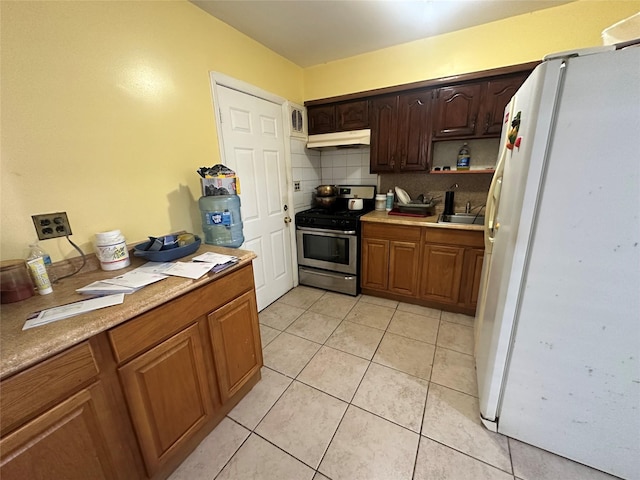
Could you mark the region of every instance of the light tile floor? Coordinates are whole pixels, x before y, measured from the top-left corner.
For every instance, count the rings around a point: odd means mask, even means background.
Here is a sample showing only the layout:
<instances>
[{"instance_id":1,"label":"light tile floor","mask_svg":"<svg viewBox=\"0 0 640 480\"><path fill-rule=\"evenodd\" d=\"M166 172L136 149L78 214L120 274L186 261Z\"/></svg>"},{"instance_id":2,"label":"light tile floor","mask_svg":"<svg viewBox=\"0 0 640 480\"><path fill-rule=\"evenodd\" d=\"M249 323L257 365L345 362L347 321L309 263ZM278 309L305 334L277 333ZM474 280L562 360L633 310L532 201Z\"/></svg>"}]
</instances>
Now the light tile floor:
<instances>
[{"instance_id":1,"label":"light tile floor","mask_svg":"<svg viewBox=\"0 0 640 480\"><path fill-rule=\"evenodd\" d=\"M299 285L260 313L264 361L261 380L169 478L173 480L404 480L600 480L616 478L526 444L486 430L479 421L477 390L473 357L473 317L367 296L351 297Z\"/></svg>"}]
</instances>

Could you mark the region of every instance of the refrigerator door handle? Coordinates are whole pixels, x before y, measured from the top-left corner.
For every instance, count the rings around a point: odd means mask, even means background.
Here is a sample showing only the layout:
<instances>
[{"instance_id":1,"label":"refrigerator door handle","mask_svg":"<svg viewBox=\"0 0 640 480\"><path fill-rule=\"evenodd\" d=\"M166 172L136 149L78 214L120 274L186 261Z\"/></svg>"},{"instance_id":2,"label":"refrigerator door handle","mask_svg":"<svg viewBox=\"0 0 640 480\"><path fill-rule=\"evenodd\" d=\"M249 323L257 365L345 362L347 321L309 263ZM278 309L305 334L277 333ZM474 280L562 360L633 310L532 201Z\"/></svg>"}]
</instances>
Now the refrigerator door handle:
<instances>
[{"instance_id":1,"label":"refrigerator door handle","mask_svg":"<svg viewBox=\"0 0 640 480\"><path fill-rule=\"evenodd\" d=\"M485 216L484 236L485 242L485 253L491 253L496 232L499 226L496 222L497 210L499 202L505 163L508 150L504 147L498 161L494 175L492 179L488 195Z\"/></svg>"}]
</instances>

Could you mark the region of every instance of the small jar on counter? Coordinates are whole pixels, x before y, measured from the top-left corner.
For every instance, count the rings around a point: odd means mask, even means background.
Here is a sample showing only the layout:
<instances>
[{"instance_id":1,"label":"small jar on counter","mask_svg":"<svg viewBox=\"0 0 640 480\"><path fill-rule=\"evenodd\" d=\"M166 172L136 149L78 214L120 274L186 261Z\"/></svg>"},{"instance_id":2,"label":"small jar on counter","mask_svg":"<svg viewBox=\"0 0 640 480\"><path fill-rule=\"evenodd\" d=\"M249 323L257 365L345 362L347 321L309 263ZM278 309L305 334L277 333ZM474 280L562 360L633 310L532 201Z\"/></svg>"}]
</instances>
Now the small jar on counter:
<instances>
[{"instance_id":1,"label":"small jar on counter","mask_svg":"<svg viewBox=\"0 0 640 480\"><path fill-rule=\"evenodd\" d=\"M377 194L375 198L375 210L378 211L385 211L386 201L386 195L384 194Z\"/></svg>"},{"instance_id":2,"label":"small jar on counter","mask_svg":"<svg viewBox=\"0 0 640 480\"><path fill-rule=\"evenodd\" d=\"M130 265L130 260L125 239L120 230L113 230L111 231L96 233L96 255L100 262L102 270L109 271L124 268Z\"/></svg>"},{"instance_id":3,"label":"small jar on counter","mask_svg":"<svg viewBox=\"0 0 640 480\"><path fill-rule=\"evenodd\" d=\"M7 260L0 263L0 303L5 304L21 301L34 295L34 287L24 260Z\"/></svg>"}]
</instances>

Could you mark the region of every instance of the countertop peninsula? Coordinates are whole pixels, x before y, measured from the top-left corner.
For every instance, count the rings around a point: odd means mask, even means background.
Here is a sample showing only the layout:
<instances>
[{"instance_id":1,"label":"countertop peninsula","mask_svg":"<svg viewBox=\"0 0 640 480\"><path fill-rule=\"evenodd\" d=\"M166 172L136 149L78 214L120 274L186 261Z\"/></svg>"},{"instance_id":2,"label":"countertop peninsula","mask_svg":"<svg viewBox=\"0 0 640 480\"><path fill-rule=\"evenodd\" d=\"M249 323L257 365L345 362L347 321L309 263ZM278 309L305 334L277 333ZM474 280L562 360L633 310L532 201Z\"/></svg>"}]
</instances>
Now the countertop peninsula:
<instances>
[{"instance_id":1,"label":"countertop peninsula","mask_svg":"<svg viewBox=\"0 0 640 480\"><path fill-rule=\"evenodd\" d=\"M115 277L143 265L147 261L131 255L131 267L114 271L105 271L98 269L89 269L55 284L53 293L43 296L37 294L20 302L2 305L0 312L0 378L5 378L89 338L133 318L162 304L217 279L221 278L251 262L257 256L252 251L212 246L203 244L194 254L182 258L177 261L187 262L199 254L210 252L236 256L240 259L237 264L217 274L209 273L196 280L172 276L143 288L132 294L125 295L124 303L94 311L23 331L22 327L30 315L41 310L84 300L91 297L79 294L75 290L96 281Z\"/></svg>"}]
</instances>

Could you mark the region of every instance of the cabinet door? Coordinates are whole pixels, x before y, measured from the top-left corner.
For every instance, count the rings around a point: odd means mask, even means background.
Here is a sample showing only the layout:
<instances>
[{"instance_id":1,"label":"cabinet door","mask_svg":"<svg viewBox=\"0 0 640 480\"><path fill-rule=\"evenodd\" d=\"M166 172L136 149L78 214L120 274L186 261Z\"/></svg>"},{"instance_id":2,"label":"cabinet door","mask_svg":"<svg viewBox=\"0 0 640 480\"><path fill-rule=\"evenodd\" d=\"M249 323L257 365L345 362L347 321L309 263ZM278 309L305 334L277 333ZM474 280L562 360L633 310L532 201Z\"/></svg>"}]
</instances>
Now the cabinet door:
<instances>
[{"instance_id":1,"label":"cabinet door","mask_svg":"<svg viewBox=\"0 0 640 480\"><path fill-rule=\"evenodd\" d=\"M370 159L370 169L371 173L393 172L396 164L399 160L396 156L396 134L398 113L397 104L398 96L389 96L372 99L371 103L371 114L370 118L371 134Z\"/></svg>"},{"instance_id":2,"label":"cabinet door","mask_svg":"<svg viewBox=\"0 0 640 480\"><path fill-rule=\"evenodd\" d=\"M425 299L437 301L445 303L457 303L459 298L463 264L464 254L464 248L449 246L425 244L423 252L422 272L420 290L420 296Z\"/></svg>"},{"instance_id":3,"label":"cabinet door","mask_svg":"<svg viewBox=\"0 0 640 480\"><path fill-rule=\"evenodd\" d=\"M520 75L489 80L483 98L479 115L479 134L485 136L499 136L502 130L504 110L507 104L528 76L528 74L522 74Z\"/></svg>"},{"instance_id":4,"label":"cabinet door","mask_svg":"<svg viewBox=\"0 0 640 480\"><path fill-rule=\"evenodd\" d=\"M216 370L223 403L235 394L262 366L262 353L259 329L257 306L253 289L213 312L208 317L209 327L215 360Z\"/></svg>"},{"instance_id":5,"label":"cabinet door","mask_svg":"<svg viewBox=\"0 0 640 480\"><path fill-rule=\"evenodd\" d=\"M211 381L205 359L202 340L206 335L206 327L201 321L190 326L148 351L135 358L120 368L119 373L148 474L152 476L171 456L174 451L180 449L211 418L219 404L212 394Z\"/></svg>"},{"instance_id":6,"label":"cabinet door","mask_svg":"<svg viewBox=\"0 0 640 480\"><path fill-rule=\"evenodd\" d=\"M369 127L369 120L368 101L366 100L337 104L336 107L336 122L337 131L342 131L364 129Z\"/></svg>"},{"instance_id":7,"label":"cabinet door","mask_svg":"<svg viewBox=\"0 0 640 480\"><path fill-rule=\"evenodd\" d=\"M122 472L114 465L110 452L110 446L118 439L109 438L100 422L106 421L102 408L104 404L104 394L99 382L74 395L0 440L1 462L0 477L5 480L40 479L102 479L127 478L127 472ZM137 478L133 471L128 478Z\"/></svg>"},{"instance_id":8,"label":"cabinet door","mask_svg":"<svg viewBox=\"0 0 640 480\"><path fill-rule=\"evenodd\" d=\"M477 118L479 111L482 90L484 83L475 83L477 84L461 85L441 88L437 91L435 124L434 137L439 138L475 136Z\"/></svg>"},{"instance_id":9,"label":"cabinet door","mask_svg":"<svg viewBox=\"0 0 640 480\"><path fill-rule=\"evenodd\" d=\"M467 249L465 253L462 289L460 297L466 307L475 308L477 305L483 265L484 253L484 249Z\"/></svg>"},{"instance_id":10,"label":"cabinet door","mask_svg":"<svg viewBox=\"0 0 640 480\"><path fill-rule=\"evenodd\" d=\"M361 282L361 287L380 290L387 290L388 286L389 266L389 240L363 238L361 248L362 249L361 268L362 277Z\"/></svg>"},{"instance_id":11,"label":"cabinet door","mask_svg":"<svg viewBox=\"0 0 640 480\"><path fill-rule=\"evenodd\" d=\"M431 142L431 127L430 123L431 113L431 102L432 90L401 94L398 99L398 120L396 154L396 169L403 171L425 171L428 167L429 150Z\"/></svg>"},{"instance_id":12,"label":"cabinet door","mask_svg":"<svg viewBox=\"0 0 640 480\"><path fill-rule=\"evenodd\" d=\"M307 111L308 125L308 134L319 134L335 132L336 131L335 110L335 104L323 105L311 107L308 107Z\"/></svg>"},{"instance_id":13,"label":"cabinet door","mask_svg":"<svg viewBox=\"0 0 640 480\"><path fill-rule=\"evenodd\" d=\"M389 247L390 251L389 260L389 281L388 290L394 293L410 296L417 296L418 287L419 250L419 244L412 242L391 241Z\"/></svg>"}]
</instances>

